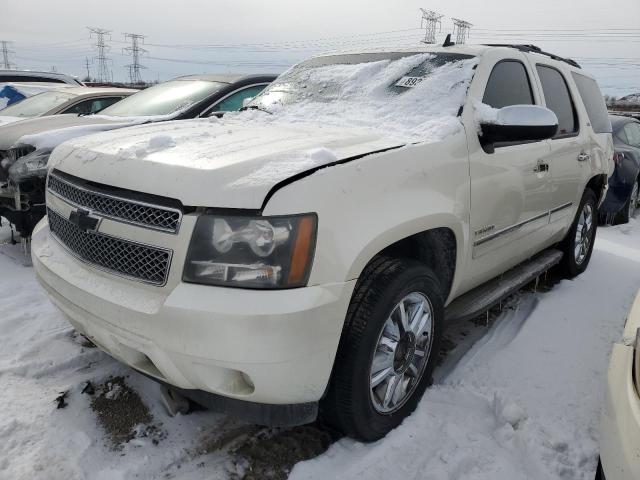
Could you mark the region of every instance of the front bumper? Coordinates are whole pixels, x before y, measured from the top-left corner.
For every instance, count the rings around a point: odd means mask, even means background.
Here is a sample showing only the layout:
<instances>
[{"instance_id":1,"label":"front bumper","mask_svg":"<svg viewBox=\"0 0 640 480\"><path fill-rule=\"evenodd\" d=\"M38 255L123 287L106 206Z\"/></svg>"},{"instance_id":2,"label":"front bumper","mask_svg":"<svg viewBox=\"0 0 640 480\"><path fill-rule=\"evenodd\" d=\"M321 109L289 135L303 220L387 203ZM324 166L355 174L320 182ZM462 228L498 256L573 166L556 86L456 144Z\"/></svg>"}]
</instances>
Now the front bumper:
<instances>
[{"instance_id":1,"label":"front bumper","mask_svg":"<svg viewBox=\"0 0 640 480\"><path fill-rule=\"evenodd\" d=\"M611 356L605 400L601 419L600 448L600 453L603 470L608 480L640 480L640 397L633 384L632 375L633 348L622 344L615 344Z\"/></svg>"},{"instance_id":2,"label":"front bumper","mask_svg":"<svg viewBox=\"0 0 640 480\"><path fill-rule=\"evenodd\" d=\"M55 303L66 315L77 330L84 334L109 354L147 375L184 390L200 390L248 402L283 405L317 402L326 389L355 281L287 290L263 291L226 288L180 283L172 289L153 287L111 275L88 266L69 254L51 235L46 218L35 229L32 239L32 258L37 277Z\"/></svg>"}]
</instances>

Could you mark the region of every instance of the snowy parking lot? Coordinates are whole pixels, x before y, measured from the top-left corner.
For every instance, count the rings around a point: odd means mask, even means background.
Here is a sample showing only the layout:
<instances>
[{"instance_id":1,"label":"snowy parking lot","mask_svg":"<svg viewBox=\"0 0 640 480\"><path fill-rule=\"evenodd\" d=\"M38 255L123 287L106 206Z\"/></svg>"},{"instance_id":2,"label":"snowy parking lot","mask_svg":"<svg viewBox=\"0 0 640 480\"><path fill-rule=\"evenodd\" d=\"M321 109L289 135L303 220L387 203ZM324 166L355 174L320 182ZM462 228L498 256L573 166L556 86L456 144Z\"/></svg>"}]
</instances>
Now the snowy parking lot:
<instances>
[{"instance_id":1,"label":"snowy parking lot","mask_svg":"<svg viewBox=\"0 0 640 480\"><path fill-rule=\"evenodd\" d=\"M449 354L435 373L435 386L428 390L415 413L384 439L370 445L335 437L318 424L289 430L263 429L204 410L173 418L166 414L158 398L159 385L111 359L76 334L50 302L21 257L19 245L10 245L6 224L0 233L0 479L73 479L178 478L183 479L286 478L291 466L291 479L371 479L593 479L598 457L598 417L611 344L620 336L627 311L640 285L640 220L629 224L600 229L591 263L586 273L572 281L547 282L545 288L527 289L509 301L485 323L481 318L457 327L450 337Z\"/></svg>"}]
</instances>

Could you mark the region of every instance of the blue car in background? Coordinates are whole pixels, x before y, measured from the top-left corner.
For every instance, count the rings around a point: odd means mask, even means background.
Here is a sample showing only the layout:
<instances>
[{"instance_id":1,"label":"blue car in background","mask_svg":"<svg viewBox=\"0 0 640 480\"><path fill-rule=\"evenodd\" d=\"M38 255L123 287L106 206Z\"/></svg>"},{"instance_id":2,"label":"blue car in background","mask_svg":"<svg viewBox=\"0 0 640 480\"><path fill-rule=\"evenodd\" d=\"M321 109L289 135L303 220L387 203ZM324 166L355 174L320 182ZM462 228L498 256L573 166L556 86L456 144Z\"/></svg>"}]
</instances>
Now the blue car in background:
<instances>
[{"instance_id":1,"label":"blue car in background","mask_svg":"<svg viewBox=\"0 0 640 480\"><path fill-rule=\"evenodd\" d=\"M609 180L609 187L607 195L600 209L601 222L614 224L627 223L635 214L639 205L640 159L640 120L630 116L616 115L610 115L613 130L615 171Z\"/></svg>"}]
</instances>

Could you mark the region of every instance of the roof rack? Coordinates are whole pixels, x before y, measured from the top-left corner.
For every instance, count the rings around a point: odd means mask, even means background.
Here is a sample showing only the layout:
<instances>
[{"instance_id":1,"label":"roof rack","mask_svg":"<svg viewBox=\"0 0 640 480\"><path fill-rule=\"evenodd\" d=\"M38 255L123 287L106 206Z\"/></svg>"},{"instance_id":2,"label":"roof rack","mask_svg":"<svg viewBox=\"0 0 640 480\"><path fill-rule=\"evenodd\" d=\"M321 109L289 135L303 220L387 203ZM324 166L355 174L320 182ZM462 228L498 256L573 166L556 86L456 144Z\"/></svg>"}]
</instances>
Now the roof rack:
<instances>
[{"instance_id":1,"label":"roof rack","mask_svg":"<svg viewBox=\"0 0 640 480\"><path fill-rule=\"evenodd\" d=\"M538 47L534 45L528 44L485 44L486 46L497 47L504 47L513 48L523 52L533 53L537 53L548 57L554 60L561 61L566 63L577 68L581 68L581 66L575 61L571 59L558 56L554 54L544 51Z\"/></svg>"}]
</instances>

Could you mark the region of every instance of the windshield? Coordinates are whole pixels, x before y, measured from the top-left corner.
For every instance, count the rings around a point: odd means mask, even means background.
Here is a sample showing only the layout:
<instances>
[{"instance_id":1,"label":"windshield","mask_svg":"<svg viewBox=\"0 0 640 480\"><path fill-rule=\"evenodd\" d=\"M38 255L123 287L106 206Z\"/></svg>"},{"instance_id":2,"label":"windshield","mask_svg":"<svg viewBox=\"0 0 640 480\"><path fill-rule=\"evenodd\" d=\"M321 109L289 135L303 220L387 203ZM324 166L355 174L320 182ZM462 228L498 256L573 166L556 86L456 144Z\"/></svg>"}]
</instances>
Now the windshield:
<instances>
[{"instance_id":1,"label":"windshield","mask_svg":"<svg viewBox=\"0 0 640 480\"><path fill-rule=\"evenodd\" d=\"M263 110L273 114L274 119L283 118L289 121L312 121L328 125L361 127L381 129L387 132L421 136L437 127L443 130L454 125L459 127L458 112L464 102L477 60L473 56L446 53L386 52L317 57L295 66L280 76L249 104L248 108Z\"/></svg>"},{"instance_id":2,"label":"windshield","mask_svg":"<svg viewBox=\"0 0 640 480\"><path fill-rule=\"evenodd\" d=\"M15 104L5 108L0 111L0 115L4 116L25 117L34 117L42 115L74 98L76 95L67 92L49 91L26 98Z\"/></svg>"},{"instance_id":3,"label":"windshield","mask_svg":"<svg viewBox=\"0 0 640 480\"><path fill-rule=\"evenodd\" d=\"M173 80L149 88L130 96L111 106L101 111L99 115L128 117L135 116L149 116L168 115L185 109L201 101L222 88L227 84L200 80Z\"/></svg>"}]
</instances>

